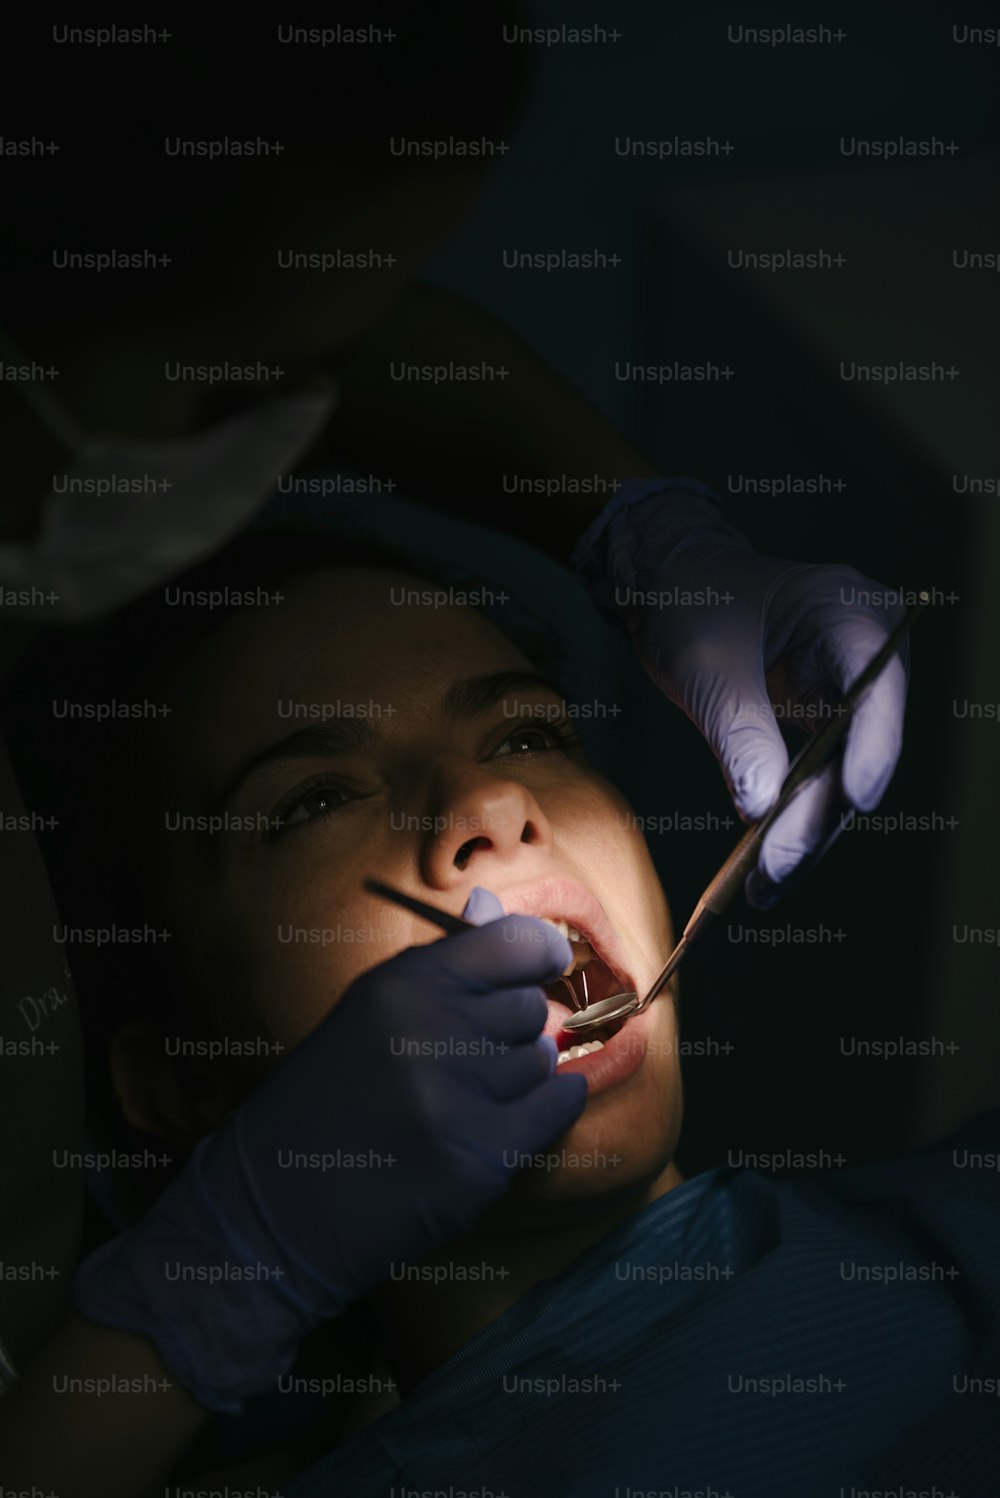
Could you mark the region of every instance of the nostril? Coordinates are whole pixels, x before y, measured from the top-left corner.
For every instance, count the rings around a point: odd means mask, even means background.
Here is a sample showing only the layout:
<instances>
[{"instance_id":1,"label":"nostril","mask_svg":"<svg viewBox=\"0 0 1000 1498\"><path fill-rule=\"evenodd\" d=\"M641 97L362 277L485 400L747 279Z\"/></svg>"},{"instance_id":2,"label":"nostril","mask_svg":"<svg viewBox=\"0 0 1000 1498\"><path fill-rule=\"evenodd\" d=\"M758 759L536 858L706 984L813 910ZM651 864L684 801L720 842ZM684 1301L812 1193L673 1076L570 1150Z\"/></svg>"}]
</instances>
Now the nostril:
<instances>
[{"instance_id":1,"label":"nostril","mask_svg":"<svg viewBox=\"0 0 1000 1498\"><path fill-rule=\"evenodd\" d=\"M459 848L454 857L454 864L460 870L464 870L476 847L480 846L489 847L489 840L484 837L477 837L468 840Z\"/></svg>"}]
</instances>

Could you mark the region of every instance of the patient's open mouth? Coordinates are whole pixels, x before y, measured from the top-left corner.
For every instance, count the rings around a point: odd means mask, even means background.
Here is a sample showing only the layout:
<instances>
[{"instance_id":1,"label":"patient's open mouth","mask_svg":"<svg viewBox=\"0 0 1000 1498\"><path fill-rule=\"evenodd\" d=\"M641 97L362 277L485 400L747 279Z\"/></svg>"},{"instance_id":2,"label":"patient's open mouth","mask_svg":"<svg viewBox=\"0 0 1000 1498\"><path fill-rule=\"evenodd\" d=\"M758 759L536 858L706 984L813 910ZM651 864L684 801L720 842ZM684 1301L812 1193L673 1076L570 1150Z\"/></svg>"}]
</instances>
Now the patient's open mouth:
<instances>
[{"instance_id":1,"label":"patient's open mouth","mask_svg":"<svg viewBox=\"0 0 1000 1498\"><path fill-rule=\"evenodd\" d=\"M524 913L548 920L570 941L574 959L563 975L544 986L549 1011L543 1032L555 1039L559 1052L556 1069L561 1074L579 1071L587 1076L588 1102L628 1081L641 1067L646 1057L646 1038L652 1021L645 1014L612 1021L579 1037L563 1029L565 1019L580 1008L623 991L636 991L637 974L632 973L629 950L596 897L578 882L557 874L501 890L500 898L507 913Z\"/></svg>"},{"instance_id":2,"label":"patient's open mouth","mask_svg":"<svg viewBox=\"0 0 1000 1498\"><path fill-rule=\"evenodd\" d=\"M546 917L570 942L573 952L573 965L561 976L545 986L546 995L556 1003L564 1006L571 1012L577 1012L600 1000L621 992L628 986L626 981L615 972L596 949L595 938L583 933L567 921L557 917ZM571 1031L561 1030L556 1038L560 1053L557 1064L600 1050L624 1025L625 1019L617 1019L587 1032L586 1040L576 1041Z\"/></svg>"}]
</instances>

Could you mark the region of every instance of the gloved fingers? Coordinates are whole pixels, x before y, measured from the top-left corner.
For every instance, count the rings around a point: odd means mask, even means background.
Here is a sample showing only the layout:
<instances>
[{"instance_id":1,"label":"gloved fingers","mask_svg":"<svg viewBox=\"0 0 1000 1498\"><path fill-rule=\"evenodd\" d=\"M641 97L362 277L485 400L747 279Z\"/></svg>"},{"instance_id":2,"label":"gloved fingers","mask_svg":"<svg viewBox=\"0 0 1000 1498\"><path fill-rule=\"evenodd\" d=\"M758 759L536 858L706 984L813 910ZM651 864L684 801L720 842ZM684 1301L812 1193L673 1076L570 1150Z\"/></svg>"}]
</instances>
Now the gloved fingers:
<instances>
[{"instance_id":1,"label":"gloved fingers","mask_svg":"<svg viewBox=\"0 0 1000 1498\"><path fill-rule=\"evenodd\" d=\"M751 662L713 659L695 665L696 656L689 660L687 668L691 673L685 689L685 711L703 734L720 763L736 809L745 820L759 820L773 804L788 768L788 755L767 690L761 657Z\"/></svg>"},{"instance_id":2,"label":"gloved fingers","mask_svg":"<svg viewBox=\"0 0 1000 1498\"><path fill-rule=\"evenodd\" d=\"M866 691L853 716L846 736L841 773L843 790L850 805L868 812L879 802L891 778L901 752L908 673L903 655L898 652ZM811 651L804 652L791 676L803 696L818 691L829 708L839 702L884 644L895 619L867 612L844 612L822 627Z\"/></svg>"},{"instance_id":3,"label":"gloved fingers","mask_svg":"<svg viewBox=\"0 0 1000 1498\"><path fill-rule=\"evenodd\" d=\"M830 828L828 834L813 851L805 855L780 885L775 885L762 874L758 868L752 871L745 884L745 892L752 907L761 910L769 910L781 899L794 892L803 880L826 854L849 824L854 812L844 805L841 814Z\"/></svg>"},{"instance_id":4,"label":"gloved fingers","mask_svg":"<svg viewBox=\"0 0 1000 1498\"><path fill-rule=\"evenodd\" d=\"M767 617L763 604L764 583L756 574L772 575L776 565L747 553L734 558L713 557L701 564L705 585L722 588L737 607L693 607L688 610L647 612L632 632L646 672L695 724L718 759L737 810L745 820L756 820L772 806L788 767L787 754L770 700L765 677L767 646ZM733 569L720 582L725 567Z\"/></svg>"},{"instance_id":5,"label":"gloved fingers","mask_svg":"<svg viewBox=\"0 0 1000 1498\"><path fill-rule=\"evenodd\" d=\"M893 775L901 753L907 690L907 674L902 662L897 656L887 664L883 672L867 690L856 709L846 737L841 776L845 796L851 805L866 813L878 805Z\"/></svg>"},{"instance_id":6,"label":"gloved fingers","mask_svg":"<svg viewBox=\"0 0 1000 1498\"><path fill-rule=\"evenodd\" d=\"M775 802L789 767L788 753L765 691L753 700L743 699L724 730L717 753L736 809L746 821L755 821L761 818Z\"/></svg>"},{"instance_id":7,"label":"gloved fingers","mask_svg":"<svg viewBox=\"0 0 1000 1498\"><path fill-rule=\"evenodd\" d=\"M544 993L539 986L498 991L471 997L463 1007L463 1013L484 1036L513 1045L526 1043L538 1037L546 1022L548 1009Z\"/></svg>"},{"instance_id":8,"label":"gloved fingers","mask_svg":"<svg viewBox=\"0 0 1000 1498\"><path fill-rule=\"evenodd\" d=\"M901 753L906 695L906 677L901 663L898 659L889 663L881 677L871 687L858 707L848 732L843 759L842 782L847 800L858 810L868 812L878 805L893 775Z\"/></svg>"},{"instance_id":9,"label":"gloved fingers","mask_svg":"<svg viewBox=\"0 0 1000 1498\"><path fill-rule=\"evenodd\" d=\"M504 914L503 907L497 896L487 889L477 886L471 892L462 913L462 918L477 926L502 918Z\"/></svg>"},{"instance_id":10,"label":"gloved fingers","mask_svg":"<svg viewBox=\"0 0 1000 1498\"><path fill-rule=\"evenodd\" d=\"M835 758L786 807L765 836L756 868L746 877L745 892L749 903L756 909L768 909L790 889L792 876L799 877L814 866L843 830L844 799L841 787L839 759Z\"/></svg>"},{"instance_id":11,"label":"gloved fingers","mask_svg":"<svg viewBox=\"0 0 1000 1498\"><path fill-rule=\"evenodd\" d=\"M419 1066L428 1059L462 1078L480 1075L474 1062L482 1059L487 1062L515 1046L525 1046L539 1038L549 1011L542 989L535 987L484 993L438 991L410 975L409 991L401 990L391 1010L390 1037L394 1055Z\"/></svg>"},{"instance_id":12,"label":"gloved fingers","mask_svg":"<svg viewBox=\"0 0 1000 1498\"><path fill-rule=\"evenodd\" d=\"M407 956L430 963L436 973L483 992L545 983L559 975L572 962L572 950L568 941L553 925L538 918L524 915L510 915L491 920L484 925L411 952Z\"/></svg>"},{"instance_id":13,"label":"gloved fingers","mask_svg":"<svg viewBox=\"0 0 1000 1498\"><path fill-rule=\"evenodd\" d=\"M481 993L444 993L437 997L431 989L420 997L433 1000L429 1009L426 1004L409 1001L402 1007L400 1047L411 1041L414 1045L412 1056L457 1057L461 1066L468 1065L467 1058L480 1053L490 1055L492 1046L524 1045L537 1039L546 1022L548 1009L544 993L538 986Z\"/></svg>"},{"instance_id":14,"label":"gloved fingers","mask_svg":"<svg viewBox=\"0 0 1000 1498\"><path fill-rule=\"evenodd\" d=\"M588 1088L586 1079L581 1073L561 1075L556 1073L526 1096L504 1105L503 1129L505 1158L516 1157L519 1167L529 1163L528 1157L546 1149L580 1117L586 1105Z\"/></svg>"},{"instance_id":15,"label":"gloved fingers","mask_svg":"<svg viewBox=\"0 0 1000 1498\"><path fill-rule=\"evenodd\" d=\"M555 1073L521 1094L508 1099L495 1099L486 1092L471 1093L450 1076L426 1094L425 1127L412 1132L404 1147L415 1171L426 1170L428 1158L438 1160L442 1150L467 1165L509 1170L525 1163L514 1158L518 1153L534 1151L543 1147L577 1120L586 1103L587 1081L579 1072L575 1078ZM474 1176L481 1182L481 1169L474 1168ZM451 1188L456 1189L460 1183L454 1176ZM564 1088L564 1081L575 1084Z\"/></svg>"},{"instance_id":16,"label":"gloved fingers","mask_svg":"<svg viewBox=\"0 0 1000 1498\"><path fill-rule=\"evenodd\" d=\"M699 729L719 761L736 808L744 820L759 820L775 801L788 766L788 756L770 700L765 675L763 636L747 621L736 637L692 637L681 649L667 654L662 643L652 649L653 677Z\"/></svg>"},{"instance_id":17,"label":"gloved fingers","mask_svg":"<svg viewBox=\"0 0 1000 1498\"><path fill-rule=\"evenodd\" d=\"M503 1042L466 1060L467 1074L470 1081L474 1079L485 1095L499 1102L509 1101L522 1096L546 1081L555 1071L557 1051L556 1044L552 1037L543 1035L531 1044L509 1045Z\"/></svg>"}]
</instances>

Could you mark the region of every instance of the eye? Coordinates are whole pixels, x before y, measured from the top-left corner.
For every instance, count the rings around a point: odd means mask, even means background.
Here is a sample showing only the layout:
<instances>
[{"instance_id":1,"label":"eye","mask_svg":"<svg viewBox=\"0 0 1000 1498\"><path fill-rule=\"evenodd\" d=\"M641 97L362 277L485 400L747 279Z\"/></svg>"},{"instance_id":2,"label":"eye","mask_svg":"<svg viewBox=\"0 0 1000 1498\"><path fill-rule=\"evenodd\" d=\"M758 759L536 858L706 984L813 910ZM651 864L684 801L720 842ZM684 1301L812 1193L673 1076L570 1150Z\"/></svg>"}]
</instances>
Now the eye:
<instances>
[{"instance_id":1,"label":"eye","mask_svg":"<svg viewBox=\"0 0 1000 1498\"><path fill-rule=\"evenodd\" d=\"M274 815L278 835L287 830L331 815L356 798L341 785L320 776L297 789L276 811Z\"/></svg>"},{"instance_id":2,"label":"eye","mask_svg":"<svg viewBox=\"0 0 1000 1498\"><path fill-rule=\"evenodd\" d=\"M504 738L491 757L505 757L510 754L523 755L556 751L566 753L581 741L567 719L560 719L543 725L531 722L520 725Z\"/></svg>"}]
</instances>

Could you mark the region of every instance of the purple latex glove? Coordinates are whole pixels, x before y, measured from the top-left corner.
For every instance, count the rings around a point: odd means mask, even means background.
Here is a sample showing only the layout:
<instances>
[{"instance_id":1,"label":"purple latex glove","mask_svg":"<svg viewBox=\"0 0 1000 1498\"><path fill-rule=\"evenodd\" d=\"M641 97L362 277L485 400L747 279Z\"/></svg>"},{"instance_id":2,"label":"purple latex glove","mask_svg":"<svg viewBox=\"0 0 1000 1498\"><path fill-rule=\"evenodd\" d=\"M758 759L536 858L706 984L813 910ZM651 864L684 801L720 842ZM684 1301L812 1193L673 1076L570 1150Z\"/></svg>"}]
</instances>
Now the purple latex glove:
<instances>
[{"instance_id":1,"label":"purple latex glove","mask_svg":"<svg viewBox=\"0 0 1000 1498\"><path fill-rule=\"evenodd\" d=\"M747 539L725 522L712 491L694 480L627 482L579 541L571 561L601 609L629 629L646 672L697 726L718 758L738 812L747 822L761 818L775 802L790 762L771 699L792 723L818 730L905 611L893 594L846 564L805 564L756 554ZM906 665L898 653L865 695L848 730L844 750L784 811L764 839L758 865L745 882L747 899L758 908L767 908L829 848L853 809L868 811L879 804L900 754L907 680Z\"/></svg>"},{"instance_id":2,"label":"purple latex glove","mask_svg":"<svg viewBox=\"0 0 1000 1498\"><path fill-rule=\"evenodd\" d=\"M541 1034L548 1010L540 985L558 975L571 960L571 946L552 925L527 915L504 916L496 897L477 889L464 912L479 928L407 950L356 979L333 1010L250 1095L220 1130L199 1142L190 1160L141 1222L92 1254L77 1270L73 1298L83 1317L152 1339L168 1369L209 1409L239 1414L245 1396L265 1390L292 1365L300 1339L388 1276L392 1263L414 1261L465 1230L511 1184L520 1160L549 1146L583 1112L586 1078L555 1074L556 1043Z\"/></svg>"}]
</instances>

